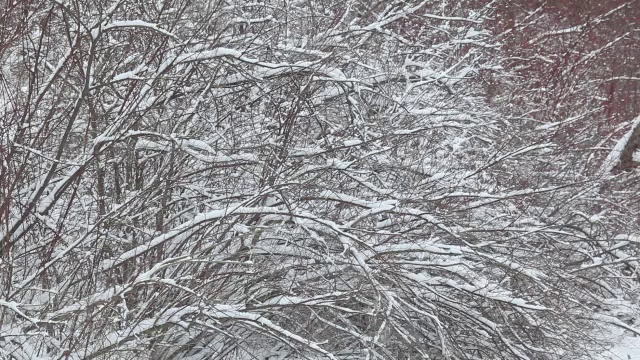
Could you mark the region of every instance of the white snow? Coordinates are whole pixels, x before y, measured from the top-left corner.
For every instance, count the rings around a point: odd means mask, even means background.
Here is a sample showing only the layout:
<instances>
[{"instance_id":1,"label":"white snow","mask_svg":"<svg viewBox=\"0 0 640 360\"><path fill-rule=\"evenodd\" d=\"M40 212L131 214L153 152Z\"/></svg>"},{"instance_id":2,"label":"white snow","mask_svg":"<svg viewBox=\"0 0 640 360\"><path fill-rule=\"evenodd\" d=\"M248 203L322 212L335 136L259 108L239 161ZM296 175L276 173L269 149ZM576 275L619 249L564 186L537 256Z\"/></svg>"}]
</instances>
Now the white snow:
<instances>
[{"instance_id":1,"label":"white snow","mask_svg":"<svg viewBox=\"0 0 640 360\"><path fill-rule=\"evenodd\" d=\"M630 122L631 126L627 133L618 141L612 150L604 161L600 169L600 174L603 175L610 173L620 160L620 157L630 139L632 134L636 128L640 125L640 115L637 118Z\"/></svg>"},{"instance_id":2,"label":"white snow","mask_svg":"<svg viewBox=\"0 0 640 360\"><path fill-rule=\"evenodd\" d=\"M640 360L640 337L636 336L628 336L621 339L619 344L603 354L602 356L602 360Z\"/></svg>"}]
</instances>

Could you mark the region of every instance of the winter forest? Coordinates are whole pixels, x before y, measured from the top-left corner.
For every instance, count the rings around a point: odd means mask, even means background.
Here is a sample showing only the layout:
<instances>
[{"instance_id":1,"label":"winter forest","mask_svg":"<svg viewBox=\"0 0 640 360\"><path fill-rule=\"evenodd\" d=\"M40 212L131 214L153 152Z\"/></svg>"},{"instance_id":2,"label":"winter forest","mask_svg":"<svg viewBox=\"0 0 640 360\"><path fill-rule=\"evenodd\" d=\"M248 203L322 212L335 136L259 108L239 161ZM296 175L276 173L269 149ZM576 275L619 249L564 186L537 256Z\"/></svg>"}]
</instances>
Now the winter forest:
<instances>
[{"instance_id":1,"label":"winter forest","mask_svg":"<svg viewBox=\"0 0 640 360\"><path fill-rule=\"evenodd\" d=\"M536 360L611 359L605 353L625 338L640 336L640 0L98 0L0 0L0 360L303 360Z\"/></svg>"}]
</instances>

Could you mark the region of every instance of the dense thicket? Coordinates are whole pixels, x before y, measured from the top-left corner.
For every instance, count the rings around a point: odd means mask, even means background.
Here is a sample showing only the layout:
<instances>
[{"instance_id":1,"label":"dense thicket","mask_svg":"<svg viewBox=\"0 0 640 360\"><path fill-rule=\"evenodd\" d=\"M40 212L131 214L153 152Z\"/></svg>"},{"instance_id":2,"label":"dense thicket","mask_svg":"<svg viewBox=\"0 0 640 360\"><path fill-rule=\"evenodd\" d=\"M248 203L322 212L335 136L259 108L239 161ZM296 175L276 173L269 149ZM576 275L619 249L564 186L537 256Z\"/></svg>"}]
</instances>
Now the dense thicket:
<instances>
[{"instance_id":1,"label":"dense thicket","mask_svg":"<svg viewBox=\"0 0 640 360\"><path fill-rule=\"evenodd\" d=\"M89 1L4 1L0 21L0 111L0 357L12 359L567 359L591 357L608 342L602 331L612 324L634 331L639 233L637 150L640 139L637 60L639 2L609 2L595 7L583 2L440 1L288 0L249 3L241 0Z\"/></svg>"}]
</instances>

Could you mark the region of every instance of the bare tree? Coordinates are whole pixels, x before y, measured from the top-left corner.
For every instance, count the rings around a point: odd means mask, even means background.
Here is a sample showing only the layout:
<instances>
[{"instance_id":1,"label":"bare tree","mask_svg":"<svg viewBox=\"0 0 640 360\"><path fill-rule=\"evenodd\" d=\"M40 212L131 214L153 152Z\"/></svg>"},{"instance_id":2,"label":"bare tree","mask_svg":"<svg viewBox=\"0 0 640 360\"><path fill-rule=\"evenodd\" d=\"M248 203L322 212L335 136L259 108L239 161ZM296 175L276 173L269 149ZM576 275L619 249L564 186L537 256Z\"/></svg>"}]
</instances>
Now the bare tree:
<instances>
[{"instance_id":1,"label":"bare tree","mask_svg":"<svg viewBox=\"0 0 640 360\"><path fill-rule=\"evenodd\" d=\"M486 81L512 85L519 72L509 68L509 54L490 30L500 8L488 1L274 1L259 3L231 0L205 1L67 1L11 3L1 18L17 22L0 51L2 66L1 214L0 355L9 359L293 359L297 358L368 359L450 358L455 359L565 359L590 357L602 322L633 328L609 313L608 305L636 289L625 273L634 260L627 257L637 240L637 225L620 230L616 212L589 213L619 195L598 193L603 180L566 162L577 157L570 146L560 147L538 121L512 109L523 97L486 86Z\"/></svg>"}]
</instances>

